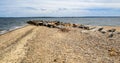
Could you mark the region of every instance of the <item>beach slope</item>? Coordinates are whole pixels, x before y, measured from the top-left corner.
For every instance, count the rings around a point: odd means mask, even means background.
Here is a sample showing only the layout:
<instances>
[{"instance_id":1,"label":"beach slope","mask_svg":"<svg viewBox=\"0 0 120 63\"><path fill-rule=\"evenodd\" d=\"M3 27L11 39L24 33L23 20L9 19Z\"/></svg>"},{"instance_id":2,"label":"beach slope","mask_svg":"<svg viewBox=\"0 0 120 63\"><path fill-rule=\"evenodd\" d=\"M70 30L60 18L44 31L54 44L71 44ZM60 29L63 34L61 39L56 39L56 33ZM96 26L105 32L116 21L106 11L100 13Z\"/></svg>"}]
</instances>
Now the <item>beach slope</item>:
<instances>
[{"instance_id":1,"label":"beach slope","mask_svg":"<svg viewBox=\"0 0 120 63\"><path fill-rule=\"evenodd\" d=\"M109 33L104 34L96 31L95 32L91 31L84 30L79 28L69 28L69 31L65 32L57 28L50 28L43 26L37 26L29 25L24 27L7 33L2 35L0 35L0 63L114 63L120 63L120 34L115 34L112 38L108 37ZM111 27L105 27L107 29ZM119 27L115 27L118 28L118 32L119 31Z\"/></svg>"}]
</instances>

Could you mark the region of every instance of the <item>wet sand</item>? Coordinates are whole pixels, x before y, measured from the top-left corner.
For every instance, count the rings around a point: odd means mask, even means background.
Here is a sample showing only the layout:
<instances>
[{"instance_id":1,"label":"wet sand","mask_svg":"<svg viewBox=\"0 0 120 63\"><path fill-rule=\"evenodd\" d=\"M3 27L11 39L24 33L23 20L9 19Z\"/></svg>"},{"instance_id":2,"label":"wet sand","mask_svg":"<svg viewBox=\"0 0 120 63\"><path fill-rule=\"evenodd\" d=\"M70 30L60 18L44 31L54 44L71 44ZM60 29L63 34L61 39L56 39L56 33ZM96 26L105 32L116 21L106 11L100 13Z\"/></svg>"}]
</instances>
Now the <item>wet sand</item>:
<instances>
[{"instance_id":1,"label":"wet sand","mask_svg":"<svg viewBox=\"0 0 120 63\"><path fill-rule=\"evenodd\" d=\"M97 31L93 32L94 31L90 31L86 33L80 32L83 31L87 31L79 28L68 28L71 30L68 32L64 32L59 29L55 28L50 28L43 26L37 26L29 25L24 27L7 33L2 35L0 35L0 63L120 63L120 34L115 34L112 38L108 38L108 34L110 33L103 34ZM117 29L118 32L120 32L120 27L116 27L104 26L105 29L109 29L113 28Z\"/></svg>"}]
</instances>

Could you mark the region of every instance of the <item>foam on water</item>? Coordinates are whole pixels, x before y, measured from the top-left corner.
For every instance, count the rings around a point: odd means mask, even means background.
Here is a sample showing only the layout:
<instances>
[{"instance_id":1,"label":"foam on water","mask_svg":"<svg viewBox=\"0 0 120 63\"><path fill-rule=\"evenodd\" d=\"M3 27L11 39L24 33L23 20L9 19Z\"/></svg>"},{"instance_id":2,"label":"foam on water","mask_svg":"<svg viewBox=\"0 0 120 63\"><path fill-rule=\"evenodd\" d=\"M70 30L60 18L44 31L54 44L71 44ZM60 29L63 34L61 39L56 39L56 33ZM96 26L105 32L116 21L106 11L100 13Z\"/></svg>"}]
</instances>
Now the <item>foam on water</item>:
<instances>
[{"instance_id":1,"label":"foam on water","mask_svg":"<svg viewBox=\"0 0 120 63\"><path fill-rule=\"evenodd\" d=\"M1 32L0 30L0 34L3 34L9 31L5 30L2 30Z\"/></svg>"},{"instance_id":2,"label":"foam on water","mask_svg":"<svg viewBox=\"0 0 120 63\"><path fill-rule=\"evenodd\" d=\"M27 25L22 25L20 26L15 26L10 28L9 31L15 30L16 29L21 28Z\"/></svg>"},{"instance_id":3,"label":"foam on water","mask_svg":"<svg viewBox=\"0 0 120 63\"><path fill-rule=\"evenodd\" d=\"M13 30L21 28L27 25L27 24L20 26L16 26L9 28L11 29L5 30L0 30L0 34L3 34Z\"/></svg>"}]
</instances>

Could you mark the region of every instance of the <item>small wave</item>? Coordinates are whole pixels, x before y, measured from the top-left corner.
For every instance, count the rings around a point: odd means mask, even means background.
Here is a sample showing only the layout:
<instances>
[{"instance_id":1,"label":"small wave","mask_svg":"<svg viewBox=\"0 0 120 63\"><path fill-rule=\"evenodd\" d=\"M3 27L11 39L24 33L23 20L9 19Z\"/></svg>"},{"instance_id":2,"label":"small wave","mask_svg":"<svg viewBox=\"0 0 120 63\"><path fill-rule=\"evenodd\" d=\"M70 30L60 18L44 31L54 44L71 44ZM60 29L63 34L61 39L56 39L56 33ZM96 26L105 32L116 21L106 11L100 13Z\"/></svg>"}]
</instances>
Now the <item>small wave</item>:
<instances>
[{"instance_id":1,"label":"small wave","mask_svg":"<svg viewBox=\"0 0 120 63\"><path fill-rule=\"evenodd\" d=\"M27 25L22 25L20 26L16 26L9 28L11 29L6 30L2 30L0 31L0 35L3 34L4 34L13 30L21 28Z\"/></svg>"},{"instance_id":2,"label":"small wave","mask_svg":"<svg viewBox=\"0 0 120 63\"><path fill-rule=\"evenodd\" d=\"M11 31L22 27L24 26L15 26L13 27L12 27L8 30Z\"/></svg>"},{"instance_id":3,"label":"small wave","mask_svg":"<svg viewBox=\"0 0 120 63\"><path fill-rule=\"evenodd\" d=\"M21 28L27 25L25 23L24 25L18 26L11 27L9 30L10 31Z\"/></svg>"},{"instance_id":4,"label":"small wave","mask_svg":"<svg viewBox=\"0 0 120 63\"><path fill-rule=\"evenodd\" d=\"M2 30L1 29L0 34L3 34L9 31L7 30Z\"/></svg>"}]
</instances>

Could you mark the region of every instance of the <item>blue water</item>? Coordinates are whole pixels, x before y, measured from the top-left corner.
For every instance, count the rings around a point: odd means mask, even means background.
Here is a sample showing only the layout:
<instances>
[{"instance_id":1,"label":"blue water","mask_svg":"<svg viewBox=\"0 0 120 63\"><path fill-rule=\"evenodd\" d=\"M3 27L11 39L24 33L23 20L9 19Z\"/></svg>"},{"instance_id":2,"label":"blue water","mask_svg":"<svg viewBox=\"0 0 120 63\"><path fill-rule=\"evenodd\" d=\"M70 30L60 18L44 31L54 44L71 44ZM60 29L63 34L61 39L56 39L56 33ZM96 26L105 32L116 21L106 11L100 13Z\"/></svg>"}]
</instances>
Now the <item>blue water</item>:
<instances>
[{"instance_id":1,"label":"blue water","mask_svg":"<svg viewBox=\"0 0 120 63\"><path fill-rule=\"evenodd\" d=\"M28 17L24 18L0 18L0 33L4 33L4 32L12 30L20 27L26 25L26 22L29 20L56 20L64 22L79 23L79 24L92 25L108 26L120 26L120 17L115 17L111 18L113 17L107 18L109 17L101 18L103 17L98 18L94 17L95 18L91 17L93 18L88 17L84 18L86 17L82 18L45 18L31 17L28 18Z\"/></svg>"}]
</instances>

